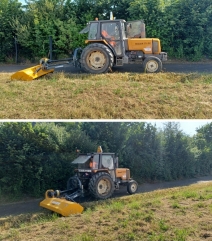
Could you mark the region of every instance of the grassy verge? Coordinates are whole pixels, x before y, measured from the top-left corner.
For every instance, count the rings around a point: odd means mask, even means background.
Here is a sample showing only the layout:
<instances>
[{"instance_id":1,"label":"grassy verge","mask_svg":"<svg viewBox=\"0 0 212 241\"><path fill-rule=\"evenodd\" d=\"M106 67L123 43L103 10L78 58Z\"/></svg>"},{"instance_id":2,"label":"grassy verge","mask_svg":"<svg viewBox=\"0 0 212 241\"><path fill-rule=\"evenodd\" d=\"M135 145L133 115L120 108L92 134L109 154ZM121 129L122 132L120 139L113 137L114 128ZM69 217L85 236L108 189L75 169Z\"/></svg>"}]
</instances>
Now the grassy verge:
<instances>
[{"instance_id":1,"label":"grassy verge","mask_svg":"<svg viewBox=\"0 0 212 241\"><path fill-rule=\"evenodd\" d=\"M112 73L99 75L83 74L74 74L54 73L30 82L18 81L11 81L9 73L0 73L0 86L1 90L0 101L0 119L165 119L169 118L180 119L192 119L211 118L212 114L211 104L212 100L212 75L163 73L155 74L119 73Z\"/></svg>"},{"instance_id":2,"label":"grassy verge","mask_svg":"<svg viewBox=\"0 0 212 241\"><path fill-rule=\"evenodd\" d=\"M47 211L42 213L36 214L21 215L17 217L11 217L0 219L0 240L52 240L56 240L85 241L109 241L113 240L128 241L134 240L143 241L148 240L189 241L210 240L212 237L212 187L211 183L203 183L181 188L175 188L164 190L160 190L148 193L131 196L126 196L121 198L85 204L87 209L81 214L65 218L52 214Z\"/></svg>"}]
</instances>

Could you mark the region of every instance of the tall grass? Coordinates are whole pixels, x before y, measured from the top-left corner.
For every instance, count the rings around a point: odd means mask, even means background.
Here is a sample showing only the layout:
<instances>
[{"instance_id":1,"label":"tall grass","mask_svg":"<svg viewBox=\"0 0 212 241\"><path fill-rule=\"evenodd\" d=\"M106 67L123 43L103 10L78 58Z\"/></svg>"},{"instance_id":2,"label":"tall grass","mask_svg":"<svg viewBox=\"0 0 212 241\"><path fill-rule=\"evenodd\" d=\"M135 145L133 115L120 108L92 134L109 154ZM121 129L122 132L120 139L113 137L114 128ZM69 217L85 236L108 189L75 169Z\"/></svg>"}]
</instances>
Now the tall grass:
<instances>
[{"instance_id":1,"label":"tall grass","mask_svg":"<svg viewBox=\"0 0 212 241\"><path fill-rule=\"evenodd\" d=\"M10 81L10 74L4 73L0 73L0 86L1 90L0 103L0 118L3 119L155 119L172 118L176 119L211 118L212 114L211 104L212 98L212 74L203 75L197 74L182 74L168 73L150 74L128 73L113 73L97 75L87 74L70 74L58 73L50 74L39 79L30 82L18 81Z\"/></svg>"},{"instance_id":2,"label":"tall grass","mask_svg":"<svg viewBox=\"0 0 212 241\"><path fill-rule=\"evenodd\" d=\"M208 198L208 194L212 194L211 183L207 183L197 184L186 187L154 191L149 193L139 194L98 202L84 203L85 209L84 213L70 216L66 218L51 214L47 211L40 214L34 214L22 215L18 217L9 217L1 220L0 240L52 240L58 240L87 241L100 240L104 241L117 240L127 241L132 240L143 241L156 240L191 241L203 240L207 237L212 237L212 221L211 217L212 211L211 199Z\"/></svg>"}]
</instances>

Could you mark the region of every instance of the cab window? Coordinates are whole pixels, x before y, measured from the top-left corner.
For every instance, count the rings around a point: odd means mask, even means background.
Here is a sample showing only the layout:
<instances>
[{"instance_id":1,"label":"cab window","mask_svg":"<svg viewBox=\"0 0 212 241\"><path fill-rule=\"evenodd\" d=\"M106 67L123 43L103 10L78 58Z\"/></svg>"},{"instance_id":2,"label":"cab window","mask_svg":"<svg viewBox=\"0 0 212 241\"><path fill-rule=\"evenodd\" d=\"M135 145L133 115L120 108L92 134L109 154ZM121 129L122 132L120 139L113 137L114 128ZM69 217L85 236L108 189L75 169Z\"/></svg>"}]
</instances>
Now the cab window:
<instances>
[{"instance_id":1,"label":"cab window","mask_svg":"<svg viewBox=\"0 0 212 241\"><path fill-rule=\"evenodd\" d=\"M102 168L114 169L113 157L110 155L102 155Z\"/></svg>"},{"instance_id":2,"label":"cab window","mask_svg":"<svg viewBox=\"0 0 212 241\"><path fill-rule=\"evenodd\" d=\"M146 37L144 36L145 34L145 26L144 22L140 20L136 20L136 21L127 22L126 25L126 32L127 38L131 38L140 37Z\"/></svg>"},{"instance_id":3,"label":"cab window","mask_svg":"<svg viewBox=\"0 0 212 241\"><path fill-rule=\"evenodd\" d=\"M90 26L89 32L88 39L96 39L97 35L97 33L98 23L91 23Z\"/></svg>"},{"instance_id":4,"label":"cab window","mask_svg":"<svg viewBox=\"0 0 212 241\"><path fill-rule=\"evenodd\" d=\"M98 169L99 165L99 155L96 155L92 156L89 160L89 167L92 169Z\"/></svg>"},{"instance_id":5,"label":"cab window","mask_svg":"<svg viewBox=\"0 0 212 241\"><path fill-rule=\"evenodd\" d=\"M112 38L114 40L119 40L120 38L119 26L118 23L114 22L112 23L102 23L101 29L101 33L104 38Z\"/></svg>"}]
</instances>

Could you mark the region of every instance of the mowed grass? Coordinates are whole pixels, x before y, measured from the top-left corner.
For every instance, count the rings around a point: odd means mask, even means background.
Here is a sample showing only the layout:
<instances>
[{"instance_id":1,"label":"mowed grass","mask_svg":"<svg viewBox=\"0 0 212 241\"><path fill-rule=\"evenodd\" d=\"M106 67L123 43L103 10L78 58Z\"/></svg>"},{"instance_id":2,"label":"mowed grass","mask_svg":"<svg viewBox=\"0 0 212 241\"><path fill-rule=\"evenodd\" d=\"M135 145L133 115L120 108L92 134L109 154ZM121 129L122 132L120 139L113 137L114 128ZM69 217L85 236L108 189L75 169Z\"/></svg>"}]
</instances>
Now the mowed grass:
<instances>
[{"instance_id":1,"label":"mowed grass","mask_svg":"<svg viewBox=\"0 0 212 241\"><path fill-rule=\"evenodd\" d=\"M76 74L56 73L50 74L33 81L10 81L11 74L5 73L0 73L0 88L1 92L0 99L0 119L168 119L191 119L212 118L212 112L211 104L212 100L212 74L187 74L165 73L154 74L124 73L111 73L98 75L86 74Z\"/></svg>"},{"instance_id":2,"label":"mowed grass","mask_svg":"<svg viewBox=\"0 0 212 241\"><path fill-rule=\"evenodd\" d=\"M7 240L26 241L31 240L80 241L109 241L113 240L122 241L157 241L189 241L212 240L212 182L207 183L197 184L186 187L161 190L113 199L85 204L86 210L81 214L73 215L69 217L60 217L47 211L42 213L37 213L4 218L0 218L0 240Z\"/></svg>"}]
</instances>

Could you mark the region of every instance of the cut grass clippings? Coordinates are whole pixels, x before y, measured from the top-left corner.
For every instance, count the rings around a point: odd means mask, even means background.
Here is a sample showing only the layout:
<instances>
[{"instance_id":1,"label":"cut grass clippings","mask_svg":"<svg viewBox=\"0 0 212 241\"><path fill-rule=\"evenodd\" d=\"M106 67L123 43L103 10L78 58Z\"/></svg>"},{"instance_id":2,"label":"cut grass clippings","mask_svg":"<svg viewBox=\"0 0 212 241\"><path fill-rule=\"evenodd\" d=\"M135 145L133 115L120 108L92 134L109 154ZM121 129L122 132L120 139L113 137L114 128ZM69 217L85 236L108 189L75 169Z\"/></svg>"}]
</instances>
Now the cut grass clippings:
<instances>
[{"instance_id":1,"label":"cut grass clippings","mask_svg":"<svg viewBox=\"0 0 212 241\"><path fill-rule=\"evenodd\" d=\"M109 241L113 240L122 241L145 241L149 240L166 241L187 241L212 240L212 187L211 182L207 183L197 184L186 187L174 188L129 196L113 199L88 203L84 203L86 209L83 213L64 218L56 215L47 210L42 213L27 214L14 217L0 218L0 240L7 240L26 241L30 240L39 241L51 240L78 241Z\"/></svg>"},{"instance_id":2,"label":"cut grass clippings","mask_svg":"<svg viewBox=\"0 0 212 241\"><path fill-rule=\"evenodd\" d=\"M197 74L186 74L166 73L150 74L128 73L111 73L98 75L86 74L66 74L62 72L50 74L33 81L10 81L11 74L5 73L0 73L0 87L1 91L0 100L0 119L171 119L210 119L212 115L212 110L211 106L212 100L212 74L207 74L203 75Z\"/></svg>"}]
</instances>

